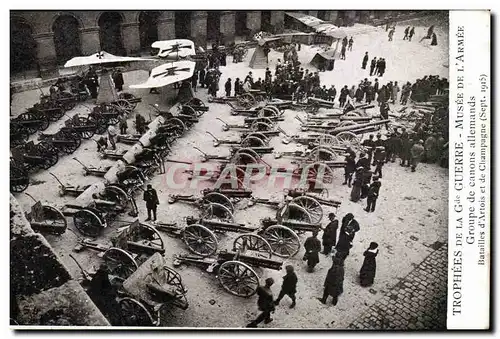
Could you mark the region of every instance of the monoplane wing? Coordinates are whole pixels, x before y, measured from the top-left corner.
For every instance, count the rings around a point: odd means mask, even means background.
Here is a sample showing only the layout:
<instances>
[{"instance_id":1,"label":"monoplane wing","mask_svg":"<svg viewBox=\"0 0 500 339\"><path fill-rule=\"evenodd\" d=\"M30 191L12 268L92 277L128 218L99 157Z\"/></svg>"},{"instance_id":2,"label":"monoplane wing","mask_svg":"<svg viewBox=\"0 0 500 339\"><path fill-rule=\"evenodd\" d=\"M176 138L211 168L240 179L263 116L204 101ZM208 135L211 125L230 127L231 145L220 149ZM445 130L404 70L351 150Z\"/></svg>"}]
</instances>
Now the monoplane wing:
<instances>
[{"instance_id":1,"label":"monoplane wing","mask_svg":"<svg viewBox=\"0 0 500 339\"><path fill-rule=\"evenodd\" d=\"M193 41L185 39L173 39L175 40L157 41L152 44L152 48L159 49L157 56L161 58L174 59L185 58L188 56L195 55L196 53L194 43Z\"/></svg>"},{"instance_id":2,"label":"monoplane wing","mask_svg":"<svg viewBox=\"0 0 500 339\"><path fill-rule=\"evenodd\" d=\"M74 57L65 63L64 67L75 67L88 65L101 64L118 63L138 61L152 61L155 59L150 59L134 57L130 57L116 56L111 54L104 51L99 52L88 56Z\"/></svg>"},{"instance_id":3,"label":"monoplane wing","mask_svg":"<svg viewBox=\"0 0 500 339\"><path fill-rule=\"evenodd\" d=\"M153 69L147 81L141 84L131 85L130 88L156 88L165 86L181 81L191 78L194 72L195 67L196 63L192 61L182 60L183 61L178 61L164 64Z\"/></svg>"}]
</instances>

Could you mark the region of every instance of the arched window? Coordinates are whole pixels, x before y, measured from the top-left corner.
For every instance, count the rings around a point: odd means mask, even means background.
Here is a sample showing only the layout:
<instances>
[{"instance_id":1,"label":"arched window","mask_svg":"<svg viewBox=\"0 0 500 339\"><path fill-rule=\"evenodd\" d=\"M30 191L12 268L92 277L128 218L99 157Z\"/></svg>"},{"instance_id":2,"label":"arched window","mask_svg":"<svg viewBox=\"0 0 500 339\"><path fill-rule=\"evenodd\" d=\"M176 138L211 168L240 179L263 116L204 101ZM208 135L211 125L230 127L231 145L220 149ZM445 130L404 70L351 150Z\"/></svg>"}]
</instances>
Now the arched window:
<instances>
[{"instance_id":1,"label":"arched window","mask_svg":"<svg viewBox=\"0 0 500 339\"><path fill-rule=\"evenodd\" d=\"M105 12L101 14L99 19L98 24L100 28L100 42L101 50L105 51L112 54L119 55L126 55L125 50L123 44L121 30L122 16L117 12Z\"/></svg>"},{"instance_id":2,"label":"arched window","mask_svg":"<svg viewBox=\"0 0 500 339\"><path fill-rule=\"evenodd\" d=\"M245 11L236 11L235 18L235 30L236 36L241 37L245 37L248 35L247 22L247 12Z\"/></svg>"},{"instance_id":3,"label":"arched window","mask_svg":"<svg viewBox=\"0 0 500 339\"><path fill-rule=\"evenodd\" d=\"M15 73L30 70L36 67L36 55L37 45L32 35L32 28L23 18L13 17L10 20L11 39L10 40L10 59L11 73Z\"/></svg>"},{"instance_id":4,"label":"arched window","mask_svg":"<svg viewBox=\"0 0 500 339\"><path fill-rule=\"evenodd\" d=\"M81 55L81 47L79 29L79 23L77 19L70 15L60 15L55 21L52 28L54 35L54 42L56 53L58 63L63 63L72 58Z\"/></svg>"},{"instance_id":5,"label":"arched window","mask_svg":"<svg viewBox=\"0 0 500 339\"><path fill-rule=\"evenodd\" d=\"M208 40L213 43L217 40L221 40L220 31L220 15L221 17L220 11L208 11L207 14L207 40Z\"/></svg>"}]
</instances>

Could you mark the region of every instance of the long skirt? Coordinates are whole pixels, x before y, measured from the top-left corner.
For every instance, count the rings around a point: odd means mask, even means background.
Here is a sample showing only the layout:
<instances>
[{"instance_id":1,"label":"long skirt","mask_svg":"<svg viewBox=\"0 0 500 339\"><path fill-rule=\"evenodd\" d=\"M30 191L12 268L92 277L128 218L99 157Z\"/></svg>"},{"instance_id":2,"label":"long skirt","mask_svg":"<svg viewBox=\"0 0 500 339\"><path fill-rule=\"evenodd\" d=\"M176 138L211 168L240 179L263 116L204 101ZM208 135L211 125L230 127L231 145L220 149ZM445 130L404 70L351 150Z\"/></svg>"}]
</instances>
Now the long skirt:
<instances>
[{"instance_id":1,"label":"long skirt","mask_svg":"<svg viewBox=\"0 0 500 339\"><path fill-rule=\"evenodd\" d=\"M359 185L353 185L351 192L350 200L354 202L360 201L359 200L361 196L361 186Z\"/></svg>"},{"instance_id":2,"label":"long skirt","mask_svg":"<svg viewBox=\"0 0 500 339\"><path fill-rule=\"evenodd\" d=\"M365 259L361 268L360 273L360 285L364 287L370 286L373 284L376 272L376 263L374 258L365 258Z\"/></svg>"}]
</instances>

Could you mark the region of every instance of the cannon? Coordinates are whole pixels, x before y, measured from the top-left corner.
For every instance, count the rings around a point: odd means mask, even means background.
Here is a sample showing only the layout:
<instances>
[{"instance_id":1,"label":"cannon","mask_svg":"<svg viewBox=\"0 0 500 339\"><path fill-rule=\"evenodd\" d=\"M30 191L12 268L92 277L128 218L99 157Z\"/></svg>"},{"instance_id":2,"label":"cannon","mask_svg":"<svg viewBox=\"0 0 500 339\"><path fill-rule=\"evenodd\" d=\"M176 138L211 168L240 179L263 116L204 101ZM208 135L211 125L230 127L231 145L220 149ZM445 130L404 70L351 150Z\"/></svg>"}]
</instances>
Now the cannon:
<instances>
[{"instance_id":1,"label":"cannon","mask_svg":"<svg viewBox=\"0 0 500 339\"><path fill-rule=\"evenodd\" d=\"M179 201L191 203L202 210L202 218L208 218L214 216L223 219L233 219L232 214L234 211L234 207L230 199L226 196L222 194L217 192L213 192L205 191L202 197L195 197L192 195L170 195L168 202L170 205Z\"/></svg>"},{"instance_id":2,"label":"cannon","mask_svg":"<svg viewBox=\"0 0 500 339\"><path fill-rule=\"evenodd\" d=\"M74 130L68 129L64 129L52 134L40 134L39 140L43 143L45 143L55 148L60 152L67 154L71 154L75 152L81 144L81 136Z\"/></svg>"},{"instance_id":3,"label":"cannon","mask_svg":"<svg viewBox=\"0 0 500 339\"><path fill-rule=\"evenodd\" d=\"M10 169L9 173L10 177L10 191L14 193L18 193L22 192L28 188L29 184L29 178L27 170L15 163L15 161L10 161Z\"/></svg>"},{"instance_id":4,"label":"cannon","mask_svg":"<svg viewBox=\"0 0 500 339\"><path fill-rule=\"evenodd\" d=\"M216 98L218 97L212 98L210 97L208 100L209 103L218 103L229 104L232 108L231 102L237 102L238 105L243 108L248 109L256 105L258 101L259 100L256 100L261 98L256 98L253 94L249 93L245 93L237 96L226 97Z\"/></svg>"},{"instance_id":5,"label":"cannon","mask_svg":"<svg viewBox=\"0 0 500 339\"><path fill-rule=\"evenodd\" d=\"M11 121L10 124L10 145L15 147L23 144L28 141L30 134L31 136L30 130L23 125L15 121Z\"/></svg>"},{"instance_id":6,"label":"cannon","mask_svg":"<svg viewBox=\"0 0 500 339\"><path fill-rule=\"evenodd\" d=\"M263 161L258 153L252 148L244 148L232 149L234 152L229 156L210 155L204 152L195 146L194 149L198 150L202 155L201 161L204 162L214 160L225 163L229 163L233 164L237 166L243 166L249 164L253 164L262 163L268 166L270 166Z\"/></svg>"},{"instance_id":7,"label":"cannon","mask_svg":"<svg viewBox=\"0 0 500 339\"><path fill-rule=\"evenodd\" d=\"M78 158L74 157L72 159L76 161L80 164L81 164L84 170L84 175L91 175L99 177L104 177L104 175L108 172L111 167L112 166L101 167L103 168L98 168L91 166L87 166L81 162Z\"/></svg>"},{"instance_id":8,"label":"cannon","mask_svg":"<svg viewBox=\"0 0 500 339\"><path fill-rule=\"evenodd\" d=\"M15 118L10 121L14 123L23 127L28 134L30 135L38 131L42 131L46 130L49 126L50 122L46 115L38 111L31 112L26 112L21 114Z\"/></svg>"},{"instance_id":9,"label":"cannon","mask_svg":"<svg viewBox=\"0 0 500 339\"><path fill-rule=\"evenodd\" d=\"M295 198L302 196L312 198L322 205L338 208L340 207L341 203L340 201L332 199L328 199L328 191L326 191L326 197L322 195L314 194L302 189L295 188L293 189L285 190L285 194L290 197ZM310 200L303 200L296 203L308 209L307 205L306 203ZM303 204L299 202L305 202Z\"/></svg>"},{"instance_id":10,"label":"cannon","mask_svg":"<svg viewBox=\"0 0 500 339\"><path fill-rule=\"evenodd\" d=\"M118 101L119 102L123 105L124 105L130 109L134 110L139 102L142 102L142 98L139 98L134 95L130 93L123 92L118 95L118 100L114 103L118 105Z\"/></svg>"},{"instance_id":11,"label":"cannon","mask_svg":"<svg viewBox=\"0 0 500 339\"><path fill-rule=\"evenodd\" d=\"M27 109L27 113L33 113L37 115L45 116L50 122L54 122L59 120L63 116L65 111L69 110L67 106L62 106L56 102L50 101L42 101L33 105L33 106Z\"/></svg>"},{"instance_id":12,"label":"cannon","mask_svg":"<svg viewBox=\"0 0 500 339\"><path fill-rule=\"evenodd\" d=\"M59 158L58 155L58 150L48 144L42 144L44 143L35 144L32 140L23 146L19 146L11 150L12 156L17 166L23 169L28 172L34 169L42 168L47 169L51 167L57 163Z\"/></svg>"},{"instance_id":13,"label":"cannon","mask_svg":"<svg viewBox=\"0 0 500 339\"><path fill-rule=\"evenodd\" d=\"M221 145L238 145L245 148L264 147L268 145L269 141L267 137L261 133L257 132L249 133L246 137L239 140L233 140L219 139L209 132L207 130L206 133L210 135L214 140L214 147Z\"/></svg>"},{"instance_id":14,"label":"cannon","mask_svg":"<svg viewBox=\"0 0 500 339\"><path fill-rule=\"evenodd\" d=\"M61 128L62 131L67 130L74 131L79 134L84 139L89 139L97 133L102 134L106 131L107 125L103 124L100 120L96 120L91 116L86 116L86 117L75 114L73 117L65 121L65 127Z\"/></svg>"},{"instance_id":15,"label":"cannon","mask_svg":"<svg viewBox=\"0 0 500 339\"><path fill-rule=\"evenodd\" d=\"M32 229L37 232L54 234L57 235L63 234L66 230L67 226L67 222L64 216L61 211L56 208L52 206L43 204L35 199L27 193L24 193L28 196L36 203L31 206L30 212L26 213L26 217L29 222Z\"/></svg>"},{"instance_id":16,"label":"cannon","mask_svg":"<svg viewBox=\"0 0 500 339\"><path fill-rule=\"evenodd\" d=\"M273 129L275 124L272 120L266 117L264 117L255 119L251 124L238 125L230 124L217 117L216 119L220 121L224 124L222 130L227 131L233 129L248 131L257 132L269 131Z\"/></svg>"},{"instance_id":17,"label":"cannon","mask_svg":"<svg viewBox=\"0 0 500 339\"><path fill-rule=\"evenodd\" d=\"M234 116L238 115L256 118L260 118L265 117L273 120L281 118L284 113L274 106L265 106L263 107L258 107L251 109L232 109L230 113Z\"/></svg>"},{"instance_id":18,"label":"cannon","mask_svg":"<svg viewBox=\"0 0 500 339\"><path fill-rule=\"evenodd\" d=\"M97 237L108 224L112 220L119 214L124 213L130 206L131 210L128 214L134 217L138 216L137 206L132 195L129 195L122 187L115 185L109 185L104 188L103 192L95 196L93 201L87 206L82 206L70 204L63 205L62 213L66 216L71 216L75 226L81 234L91 237Z\"/></svg>"}]
</instances>

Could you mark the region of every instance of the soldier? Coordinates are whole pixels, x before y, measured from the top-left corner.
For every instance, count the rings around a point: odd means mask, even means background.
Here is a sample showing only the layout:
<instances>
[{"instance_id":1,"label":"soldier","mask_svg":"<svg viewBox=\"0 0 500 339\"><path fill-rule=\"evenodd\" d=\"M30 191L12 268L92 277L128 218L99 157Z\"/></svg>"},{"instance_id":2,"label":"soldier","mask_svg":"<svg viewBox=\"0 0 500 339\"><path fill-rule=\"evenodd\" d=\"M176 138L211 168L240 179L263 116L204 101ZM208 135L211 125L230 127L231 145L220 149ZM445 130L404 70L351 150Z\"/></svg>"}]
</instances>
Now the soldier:
<instances>
[{"instance_id":1,"label":"soldier","mask_svg":"<svg viewBox=\"0 0 500 339\"><path fill-rule=\"evenodd\" d=\"M408 39L409 29L410 31L410 26L409 26L405 28L404 35L405 33L403 40L404 40Z\"/></svg>"},{"instance_id":2,"label":"soldier","mask_svg":"<svg viewBox=\"0 0 500 339\"><path fill-rule=\"evenodd\" d=\"M372 76L372 75L376 74L375 68L376 66L377 60L375 56L371 61L370 68L370 76Z\"/></svg>"},{"instance_id":3,"label":"soldier","mask_svg":"<svg viewBox=\"0 0 500 339\"><path fill-rule=\"evenodd\" d=\"M412 27L409 33L409 40L410 42L415 33L415 27Z\"/></svg>"},{"instance_id":4,"label":"soldier","mask_svg":"<svg viewBox=\"0 0 500 339\"><path fill-rule=\"evenodd\" d=\"M366 66L369 59L368 52L365 52L365 54L362 61L362 69L366 69Z\"/></svg>"},{"instance_id":5,"label":"soldier","mask_svg":"<svg viewBox=\"0 0 500 339\"><path fill-rule=\"evenodd\" d=\"M142 115L138 113L136 116L135 127L138 134L144 134L146 130L146 123L145 119Z\"/></svg>"},{"instance_id":6,"label":"soldier","mask_svg":"<svg viewBox=\"0 0 500 339\"><path fill-rule=\"evenodd\" d=\"M117 133L116 128L112 125L110 125L107 130L108 134L108 139L112 149L115 150L116 150L116 137Z\"/></svg>"},{"instance_id":7,"label":"soldier","mask_svg":"<svg viewBox=\"0 0 500 339\"><path fill-rule=\"evenodd\" d=\"M435 163L437 159L438 153L437 145L436 134L431 134L425 141L424 147L425 149L425 154L426 162L429 163Z\"/></svg>"},{"instance_id":8,"label":"soldier","mask_svg":"<svg viewBox=\"0 0 500 339\"><path fill-rule=\"evenodd\" d=\"M344 166L345 173L344 175L345 179L344 183L341 185L348 185L348 187L351 187L352 176L356 169L355 155L351 153L347 155L345 159L346 163L345 168Z\"/></svg>"},{"instance_id":9,"label":"soldier","mask_svg":"<svg viewBox=\"0 0 500 339\"><path fill-rule=\"evenodd\" d=\"M311 237L307 238L304 244L304 249L305 247L306 252L302 260L307 260L308 270L310 273L314 271L314 267L319 263L319 256L318 254L321 250L321 242L317 239L318 231L314 231Z\"/></svg>"},{"instance_id":10,"label":"soldier","mask_svg":"<svg viewBox=\"0 0 500 339\"><path fill-rule=\"evenodd\" d=\"M199 73L199 79L200 87L203 88L205 87L205 77L206 73L205 68L202 68Z\"/></svg>"},{"instance_id":11,"label":"soldier","mask_svg":"<svg viewBox=\"0 0 500 339\"><path fill-rule=\"evenodd\" d=\"M296 288L298 280L297 276L292 265L285 266L287 274L283 278L283 282L281 288L281 290L278 297L274 303L277 306L285 295L287 295L292 299L292 304L288 307L293 309L296 305Z\"/></svg>"},{"instance_id":12,"label":"soldier","mask_svg":"<svg viewBox=\"0 0 500 339\"><path fill-rule=\"evenodd\" d=\"M347 87L347 85L346 85L341 89L339 99L340 107L342 108L344 105L346 101L347 97L349 93L349 91Z\"/></svg>"},{"instance_id":13,"label":"soldier","mask_svg":"<svg viewBox=\"0 0 500 339\"><path fill-rule=\"evenodd\" d=\"M404 167L409 167L411 162L411 149L413 145L413 139L412 139L408 137L402 139L402 143L401 162L401 166Z\"/></svg>"},{"instance_id":14,"label":"soldier","mask_svg":"<svg viewBox=\"0 0 500 339\"><path fill-rule=\"evenodd\" d=\"M334 258L332 266L329 270L326 277L324 284L324 290L322 298L318 298L322 304L326 304L328 296L332 296L332 304L336 305L338 301L338 297L343 293L343 283L345 274L343 260L340 258Z\"/></svg>"},{"instance_id":15,"label":"soldier","mask_svg":"<svg viewBox=\"0 0 500 339\"><path fill-rule=\"evenodd\" d=\"M369 169L364 169L364 170L362 174L362 179L361 194L360 198L363 199L367 197L369 189L370 184L372 177L373 172Z\"/></svg>"},{"instance_id":16,"label":"soldier","mask_svg":"<svg viewBox=\"0 0 500 339\"><path fill-rule=\"evenodd\" d=\"M360 201L359 200L361 195L361 191L363 182L363 177L364 167L360 166L361 167L357 167L355 174L354 182L352 188L350 196L350 200L354 202Z\"/></svg>"},{"instance_id":17,"label":"soldier","mask_svg":"<svg viewBox=\"0 0 500 339\"><path fill-rule=\"evenodd\" d=\"M231 95L231 78L228 78L228 79L225 84L225 87L226 97L230 97Z\"/></svg>"},{"instance_id":18,"label":"soldier","mask_svg":"<svg viewBox=\"0 0 500 339\"><path fill-rule=\"evenodd\" d=\"M331 85L327 92L328 97L328 101L332 102L333 103L335 99L337 92L334 85Z\"/></svg>"},{"instance_id":19,"label":"soldier","mask_svg":"<svg viewBox=\"0 0 500 339\"><path fill-rule=\"evenodd\" d=\"M107 147L107 141L105 137L104 136L100 136L100 138L96 141L97 145L97 152L99 152L104 151Z\"/></svg>"},{"instance_id":20,"label":"soldier","mask_svg":"<svg viewBox=\"0 0 500 339\"><path fill-rule=\"evenodd\" d=\"M147 189L145 192L144 190L143 199L146 203L146 205L148 217L145 221L150 221L151 219L151 212L153 212L153 221L156 221L157 214L156 213L158 204L159 206L159 201L156 190L152 188L152 187L151 183L147 185Z\"/></svg>"},{"instance_id":21,"label":"soldier","mask_svg":"<svg viewBox=\"0 0 500 339\"><path fill-rule=\"evenodd\" d=\"M370 169L370 163L364 152L361 152L359 156L359 159L356 164L356 168L362 167L368 169Z\"/></svg>"},{"instance_id":22,"label":"soldier","mask_svg":"<svg viewBox=\"0 0 500 339\"><path fill-rule=\"evenodd\" d=\"M380 108L381 121L382 120L388 120L389 118L389 110L390 112L389 104L386 102L382 102ZM386 130L388 130L388 124L386 121L385 126Z\"/></svg>"},{"instance_id":23,"label":"soldier","mask_svg":"<svg viewBox=\"0 0 500 339\"><path fill-rule=\"evenodd\" d=\"M376 175L378 174L379 177L382 178L382 168L385 162L386 155L384 149L386 148L382 146L376 147L376 148L374 156L374 161L376 168L373 174Z\"/></svg>"},{"instance_id":24,"label":"soldier","mask_svg":"<svg viewBox=\"0 0 500 339\"><path fill-rule=\"evenodd\" d=\"M373 152L375 147L375 143L373 139L375 135L371 134L369 135L369 139L367 139L362 142L362 146L364 146L365 150L368 155L368 159L369 163L372 163Z\"/></svg>"},{"instance_id":25,"label":"soldier","mask_svg":"<svg viewBox=\"0 0 500 339\"><path fill-rule=\"evenodd\" d=\"M350 39L349 38L348 46L348 50L351 51L352 51L353 41L354 43L352 35Z\"/></svg>"},{"instance_id":26,"label":"soldier","mask_svg":"<svg viewBox=\"0 0 500 339\"><path fill-rule=\"evenodd\" d=\"M393 40L393 36L395 32L395 29L393 28L389 31L388 38L389 38L388 41L392 41Z\"/></svg>"},{"instance_id":27,"label":"soldier","mask_svg":"<svg viewBox=\"0 0 500 339\"><path fill-rule=\"evenodd\" d=\"M267 278L265 281L265 286L260 286L257 288L258 302L257 300L258 308L262 313L253 321L246 326L248 328L256 328L258 324L264 321L265 325L273 321L271 317L271 312L274 312L275 308L272 291L271 292L271 287L274 283L274 280L271 278Z\"/></svg>"},{"instance_id":28,"label":"soldier","mask_svg":"<svg viewBox=\"0 0 500 339\"><path fill-rule=\"evenodd\" d=\"M332 252L332 247L335 246L337 238L338 222L338 221L335 217L335 213L329 213L328 217L330 221L328 225L324 228L322 237L323 247L324 248L322 254L328 255Z\"/></svg>"},{"instance_id":29,"label":"soldier","mask_svg":"<svg viewBox=\"0 0 500 339\"><path fill-rule=\"evenodd\" d=\"M128 124L127 123L127 118L125 114L124 113L120 119L119 127L120 129L120 134L122 134L122 135L127 133Z\"/></svg>"},{"instance_id":30,"label":"soldier","mask_svg":"<svg viewBox=\"0 0 500 339\"><path fill-rule=\"evenodd\" d=\"M367 198L367 206L365 209L366 212L374 212L376 206L376 202L378 198L381 185L380 181L379 181L377 176L375 176L374 175L372 184L370 186Z\"/></svg>"},{"instance_id":31,"label":"soldier","mask_svg":"<svg viewBox=\"0 0 500 339\"><path fill-rule=\"evenodd\" d=\"M198 72L195 71L193 74L192 78L191 79L191 87L193 88L194 92L197 92L198 75Z\"/></svg>"},{"instance_id":32,"label":"soldier","mask_svg":"<svg viewBox=\"0 0 500 339\"><path fill-rule=\"evenodd\" d=\"M417 144L413 145L410 152L411 152L411 172L415 172L419 162L420 162L425 152L425 150L423 144L423 140L419 140Z\"/></svg>"},{"instance_id":33,"label":"soldier","mask_svg":"<svg viewBox=\"0 0 500 339\"><path fill-rule=\"evenodd\" d=\"M344 44L341 49L341 54L340 58L341 60L345 60L346 58L345 54L346 52L346 47Z\"/></svg>"}]
</instances>

